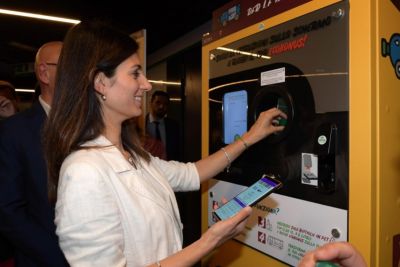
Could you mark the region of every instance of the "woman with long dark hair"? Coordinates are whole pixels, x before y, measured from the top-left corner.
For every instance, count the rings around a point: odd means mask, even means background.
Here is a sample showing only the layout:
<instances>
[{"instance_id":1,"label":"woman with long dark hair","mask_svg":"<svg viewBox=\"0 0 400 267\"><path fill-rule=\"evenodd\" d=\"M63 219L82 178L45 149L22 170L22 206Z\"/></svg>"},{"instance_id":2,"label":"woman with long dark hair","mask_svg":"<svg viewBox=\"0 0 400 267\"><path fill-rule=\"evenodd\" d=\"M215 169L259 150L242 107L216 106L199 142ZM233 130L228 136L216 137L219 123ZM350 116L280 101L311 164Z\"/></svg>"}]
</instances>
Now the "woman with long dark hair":
<instances>
[{"instance_id":1,"label":"woman with long dark hair","mask_svg":"<svg viewBox=\"0 0 400 267\"><path fill-rule=\"evenodd\" d=\"M134 127L126 123L129 119L142 115L142 97L152 88L143 73L137 53L138 44L127 35L100 22L82 22L71 29L66 36L58 65L55 97L44 135L45 147L49 177L49 198L56 202L56 222L60 245L71 266L191 266L216 247L236 235L242 230L251 211L248 207L230 219L216 223L195 242L182 250L182 227L174 191L198 190L201 182L213 177L251 145L272 133L282 130L283 126L273 126L272 121L279 116L286 117L280 110L272 109L262 113L256 123L240 139L221 150L195 163L168 162L152 156L142 148Z\"/></svg>"}]
</instances>

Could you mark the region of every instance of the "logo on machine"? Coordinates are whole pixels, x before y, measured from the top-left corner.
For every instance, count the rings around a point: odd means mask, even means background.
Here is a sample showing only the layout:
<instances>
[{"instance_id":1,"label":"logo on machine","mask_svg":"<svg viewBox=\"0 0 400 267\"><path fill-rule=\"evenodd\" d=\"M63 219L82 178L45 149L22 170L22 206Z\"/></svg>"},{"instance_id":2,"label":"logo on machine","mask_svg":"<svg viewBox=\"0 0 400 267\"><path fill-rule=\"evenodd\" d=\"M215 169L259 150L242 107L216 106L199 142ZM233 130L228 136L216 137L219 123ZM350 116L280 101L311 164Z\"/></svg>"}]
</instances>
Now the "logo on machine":
<instances>
[{"instance_id":1,"label":"logo on machine","mask_svg":"<svg viewBox=\"0 0 400 267\"><path fill-rule=\"evenodd\" d=\"M221 24L221 25L226 26L229 22L234 20L238 20L240 16L240 4L237 4L223 12L220 17L219 20Z\"/></svg>"},{"instance_id":2,"label":"logo on machine","mask_svg":"<svg viewBox=\"0 0 400 267\"><path fill-rule=\"evenodd\" d=\"M396 33L391 36L391 37L389 41L383 38L381 40L381 52L383 57L389 57L392 65L395 71L397 78L400 79L400 34Z\"/></svg>"}]
</instances>

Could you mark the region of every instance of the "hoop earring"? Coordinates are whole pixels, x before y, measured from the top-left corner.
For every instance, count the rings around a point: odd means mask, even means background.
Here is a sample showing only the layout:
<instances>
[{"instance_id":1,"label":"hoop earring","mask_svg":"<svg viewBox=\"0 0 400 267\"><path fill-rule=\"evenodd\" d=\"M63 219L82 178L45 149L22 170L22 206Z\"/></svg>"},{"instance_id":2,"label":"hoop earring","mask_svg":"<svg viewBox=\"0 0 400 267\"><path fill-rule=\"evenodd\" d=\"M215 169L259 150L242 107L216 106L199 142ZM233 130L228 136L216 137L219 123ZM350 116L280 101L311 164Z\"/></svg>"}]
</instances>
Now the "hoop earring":
<instances>
[{"instance_id":1,"label":"hoop earring","mask_svg":"<svg viewBox=\"0 0 400 267\"><path fill-rule=\"evenodd\" d=\"M105 101L106 101L106 96L105 95L101 95L102 100Z\"/></svg>"}]
</instances>

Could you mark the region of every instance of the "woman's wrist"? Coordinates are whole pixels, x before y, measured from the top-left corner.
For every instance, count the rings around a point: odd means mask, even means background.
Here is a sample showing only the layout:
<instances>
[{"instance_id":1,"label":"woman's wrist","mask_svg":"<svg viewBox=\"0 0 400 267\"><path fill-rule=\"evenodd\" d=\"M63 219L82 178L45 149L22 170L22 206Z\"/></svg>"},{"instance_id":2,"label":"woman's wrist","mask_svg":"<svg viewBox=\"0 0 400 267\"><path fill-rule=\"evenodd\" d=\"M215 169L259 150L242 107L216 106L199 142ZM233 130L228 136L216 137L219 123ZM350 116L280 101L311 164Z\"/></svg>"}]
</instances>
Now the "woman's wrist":
<instances>
[{"instance_id":1,"label":"woman's wrist","mask_svg":"<svg viewBox=\"0 0 400 267\"><path fill-rule=\"evenodd\" d=\"M246 151L249 147L249 144L246 142L242 136L238 136L238 141L239 139L242 143Z\"/></svg>"},{"instance_id":2,"label":"woman's wrist","mask_svg":"<svg viewBox=\"0 0 400 267\"><path fill-rule=\"evenodd\" d=\"M254 144L254 143L251 138L248 132L244 133L239 139L239 141L240 141L245 144L246 145L244 145L247 150L250 146Z\"/></svg>"},{"instance_id":3,"label":"woman's wrist","mask_svg":"<svg viewBox=\"0 0 400 267\"><path fill-rule=\"evenodd\" d=\"M210 229L204 233L196 242L198 242L198 245L201 251L203 251L206 255L217 247L219 242L219 238L211 233L212 229L211 231Z\"/></svg>"}]
</instances>

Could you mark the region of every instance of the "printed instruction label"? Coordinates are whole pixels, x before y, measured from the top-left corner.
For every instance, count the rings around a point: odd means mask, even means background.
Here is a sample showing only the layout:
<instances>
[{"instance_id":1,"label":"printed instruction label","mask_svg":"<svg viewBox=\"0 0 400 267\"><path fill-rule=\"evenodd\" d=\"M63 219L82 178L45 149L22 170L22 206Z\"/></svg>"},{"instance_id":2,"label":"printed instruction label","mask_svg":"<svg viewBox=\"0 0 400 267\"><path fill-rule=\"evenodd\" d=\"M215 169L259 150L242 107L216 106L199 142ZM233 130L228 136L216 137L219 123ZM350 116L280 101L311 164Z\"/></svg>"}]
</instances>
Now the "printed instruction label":
<instances>
[{"instance_id":1,"label":"printed instruction label","mask_svg":"<svg viewBox=\"0 0 400 267\"><path fill-rule=\"evenodd\" d=\"M253 206L253 212L250 217L242 234L234 238L236 240L260 251L292 266L297 266L301 258L309 251L326 243L338 241L347 241L347 233L348 211L316 203L282 195L278 193L273 193ZM209 193L208 208L209 212L208 221L210 226L215 223L212 218L213 204L216 201L220 201L223 197L230 199L246 188L245 186L211 179L209 182ZM333 230L337 231L341 234L333 237Z\"/></svg>"},{"instance_id":2,"label":"printed instruction label","mask_svg":"<svg viewBox=\"0 0 400 267\"><path fill-rule=\"evenodd\" d=\"M273 84L281 83L285 82L285 69L283 66L282 68L274 69L275 70L266 71L261 73L261 86L263 86Z\"/></svg>"}]
</instances>

